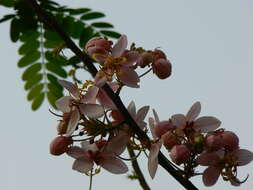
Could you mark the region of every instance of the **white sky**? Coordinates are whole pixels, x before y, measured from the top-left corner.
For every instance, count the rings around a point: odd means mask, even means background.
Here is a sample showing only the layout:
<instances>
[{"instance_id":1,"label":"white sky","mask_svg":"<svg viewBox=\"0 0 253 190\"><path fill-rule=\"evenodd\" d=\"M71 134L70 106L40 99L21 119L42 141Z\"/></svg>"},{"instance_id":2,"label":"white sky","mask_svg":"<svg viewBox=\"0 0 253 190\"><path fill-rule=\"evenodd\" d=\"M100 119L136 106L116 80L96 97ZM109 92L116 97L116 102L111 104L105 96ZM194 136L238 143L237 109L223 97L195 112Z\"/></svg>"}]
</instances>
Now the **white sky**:
<instances>
[{"instance_id":1,"label":"white sky","mask_svg":"<svg viewBox=\"0 0 253 190\"><path fill-rule=\"evenodd\" d=\"M185 113L195 101L201 101L203 110L201 115L213 115L217 117L223 122L222 127L235 132L239 135L241 147L253 150L253 143L252 138L253 126L253 88L252 84L253 78L253 40L252 36L253 30L252 20L253 16L253 0L173 0L139 1L108 0L104 1L94 0L83 1L79 0L59 1L73 7L90 7L96 10L105 12L107 16L105 20L113 23L117 31L124 33L128 36L129 41L148 49L159 47L166 52L173 65L173 76L169 79L162 81L150 75L142 80L140 89L127 89L122 97L127 104L132 100L136 101L137 106L148 105L156 109L162 119L166 119L174 113ZM11 43L9 37L9 23L0 24L1 35L0 40L1 64L0 79L2 85L1 102L1 128L0 141L3 147L0 159L0 189L11 190L35 190L56 189L67 190L71 189L80 190L88 189L88 178L76 172L71 170L73 159L66 156L54 157L48 154L48 145L55 136L56 119L48 111L49 105L45 103L39 111L33 113L30 109L30 104L26 100L27 93L23 90L24 84L21 80L22 71L15 66L19 57L17 52L18 44ZM95 176L93 190L106 189L140 189L137 184L126 179L125 175L113 175L103 170L101 175ZM141 163L143 170L152 189L184 189L160 167L153 182L147 174L147 159L143 157ZM229 185L221 180L212 188L219 190L233 189L248 190L253 188L253 168L252 164L245 167L239 168L239 174L243 178L250 173L249 181L237 188ZM200 189L210 189L203 186L200 176L191 180ZM0 17L9 12L8 10L0 7Z\"/></svg>"}]
</instances>

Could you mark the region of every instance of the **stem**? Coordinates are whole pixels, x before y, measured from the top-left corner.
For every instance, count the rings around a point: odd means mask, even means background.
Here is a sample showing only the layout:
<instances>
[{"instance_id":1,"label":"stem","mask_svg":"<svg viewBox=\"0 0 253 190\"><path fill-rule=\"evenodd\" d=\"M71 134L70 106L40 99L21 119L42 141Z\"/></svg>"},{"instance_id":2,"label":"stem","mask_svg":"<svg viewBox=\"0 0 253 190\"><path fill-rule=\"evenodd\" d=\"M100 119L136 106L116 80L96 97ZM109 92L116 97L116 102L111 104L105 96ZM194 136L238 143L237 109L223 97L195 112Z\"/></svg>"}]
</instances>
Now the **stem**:
<instances>
[{"instance_id":1,"label":"stem","mask_svg":"<svg viewBox=\"0 0 253 190\"><path fill-rule=\"evenodd\" d=\"M137 176L139 182L143 190L151 190L144 177L137 161L137 159L132 159L131 161L133 169L134 169L135 173ZM131 148L130 146L127 146L128 151L131 158L135 158L136 156L134 152Z\"/></svg>"},{"instance_id":2,"label":"stem","mask_svg":"<svg viewBox=\"0 0 253 190\"><path fill-rule=\"evenodd\" d=\"M92 186L93 174L93 167L90 173L90 181L89 190L92 190Z\"/></svg>"},{"instance_id":3,"label":"stem","mask_svg":"<svg viewBox=\"0 0 253 190\"><path fill-rule=\"evenodd\" d=\"M53 17L49 16L38 4L35 0L25 0L34 10L37 14L39 18L42 22L46 24L59 34L63 41L65 41L67 47L73 51L77 57L79 57L87 68L90 74L94 77L96 76L97 70L93 63L92 59L84 52L81 51L70 38L65 32L58 24ZM115 95L112 89L106 84L102 87L102 88L114 103L123 116L127 124L132 128L135 133L139 138L141 140L146 143L148 148L150 146L150 142L149 138L146 133L142 131L131 116L121 100L119 96ZM173 168L165 156L160 152L159 153L158 157L159 161L159 164L169 173L183 186L188 190L197 190L197 189L190 181L186 179L177 171Z\"/></svg>"}]
</instances>

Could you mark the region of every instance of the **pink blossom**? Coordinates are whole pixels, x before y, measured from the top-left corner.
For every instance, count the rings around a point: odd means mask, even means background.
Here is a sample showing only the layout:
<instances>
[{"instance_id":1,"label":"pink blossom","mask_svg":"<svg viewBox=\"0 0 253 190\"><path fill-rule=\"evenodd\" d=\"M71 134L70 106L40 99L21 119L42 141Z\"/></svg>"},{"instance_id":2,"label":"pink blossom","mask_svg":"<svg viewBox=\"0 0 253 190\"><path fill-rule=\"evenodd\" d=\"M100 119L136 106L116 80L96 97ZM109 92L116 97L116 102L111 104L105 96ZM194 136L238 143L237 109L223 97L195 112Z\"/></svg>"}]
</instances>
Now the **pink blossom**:
<instances>
[{"instance_id":1,"label":"pink blossom","mask_svg":"<svg viewBox=\"0 0 253 190\"><path fill-rule=\"evenodd\" d=\"M103 67L102 67L101 71L99 71L96 77L97 83L101 86L107 81L111 81L114 74L116 74L117 77L121 82L130 87L137 88L139 87L138 82L140 81L138 75L134 70L133 67L133 63L137 61L139 55L137 52L133 51L128 51L126 50L127 46L127 37L124 35L122 35L112 48L111 52L108 56L102 56L103 58L104 57L104 61L101 63ZM95 55L95 60L97 56L101 56L102 55Z\"/></svg>"},{"instance_id":2,"label":"pink blossom","mask_svg":"<svg viewBox=\"0 0 253 190\"><path fill-rule=\"evenodd\" d=\"M247 150L243 149L237 149L237 150L230 152L225 152L221 150L219 151L202 153L197 159L197 163L203 166L208 166L208 168L204 170L203 177L203 181L206 186L210 186L214 185L217 181L220 175L221 175L226 179L230 181L232 185L236 185L236 186L240 185L241 182L237 179L236 174L237 176L237 167L246 165L252 161L253 159L253 153Z\"/></svg>"},{"instance_id":3,"label":"pink blossom","mask_svg":"<svg viewBox=\"0 0 253 190\"><path fill-rule=\"evenodd\" d=\"M68 151L67 152L68 155L76 159L74 163L72 168L77 171L82 173L86 173L92 170L94 163L101 166L102 167L108 171L115 174L119 174L126 173L128 170L127 165L120 159L118 157L125 149L129 139L128 134L127 136L125 132L120 132L120 133L112 138L108 141L103 140L95 141L95 143L91 144L89 142L85 141L81 143L82 147L81 148L76 146L70 147Z\"/></svg>"},{"instance_id":4,"label":"pink blossom","mask_svg":"<svg viewBox=\"0 0 253 190\"><path fill-rule=\"evenodd\" d=\"M205 133L212 131L216 129L220 126L221 122L216 118L211 116L205 116L197 118L200 113L201 109L201 107L200 102L195 102L197 103L194 103L186 115L180 114L176 114L171 117L172 123L178 128L182 130L187 134L189 132L194 131L198 132Z\"/></svg>"},{"instance_id":5,"label":"pink blossom","mask_svg":"<svg viewBox=\"0 0 253 190\"><path fill-rule=\"evenodd\" d=\"M68 125L66 131L66 135L70 136L74 131L80 119L80 115L79 110L85 116L92 118L96 118L100 117L104 114L104 110L102 106L94 103L96 91L93 90L95 89L90 88L86 94L82 95L77 86L67 81L63 80L59 80L59 83L65 88L69 91L71 96L65 96L61 98L56 101L56 105L59 110L63 112L63 114L69 116L67 117L63 117L63 119L67 118L67 119L63 121L69 124L66 125Z\"/></svg>"}]
</instances>

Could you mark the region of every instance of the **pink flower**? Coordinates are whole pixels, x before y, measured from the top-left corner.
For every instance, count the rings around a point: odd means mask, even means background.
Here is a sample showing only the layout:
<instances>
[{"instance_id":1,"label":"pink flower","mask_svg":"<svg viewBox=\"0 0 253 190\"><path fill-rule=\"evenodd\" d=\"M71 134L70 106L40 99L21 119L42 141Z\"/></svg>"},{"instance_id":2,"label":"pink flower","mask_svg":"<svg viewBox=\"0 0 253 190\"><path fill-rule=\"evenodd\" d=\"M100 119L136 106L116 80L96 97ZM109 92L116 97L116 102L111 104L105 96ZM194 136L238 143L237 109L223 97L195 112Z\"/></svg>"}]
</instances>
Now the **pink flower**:
<instances>
[{"instance_id":1,"label":"pink flower","mask_svg":"<svg viewBox=\"0 0 253 190\"><path fill-rule=\"evenodd\" d=\"M227 153L221 150L220 151L203 153L197 158L197 163L203 166L208 166L208 168L204 170L203 177L203 182L206 186L210 186L214 185L217 181L220 175L222 175L224 179L226 179L230 181L232 185L236 185L237 186L243 183L239 181L236 177L237 173L236 174L237 168L238 166L242 166L246 165L252 161L253 159L253 153L247 150L243 149L239 149L232 152L227 152Z\"/></svg>"},{"instance_id":2,"label":"pink flower","mask_svg":"<svg viewBox=\"0 0 253 190\"><path fill-rule=\"evenodd\" d=\"M102 106L97 104L95 104L96 97L94 95L97 93L95 88L90 88L86 94L82 95L77 86L67 81L63 80L59 80L59 83L65 88L69 91L71 96L65 96L61 98L56 101L56 105L59 110L63 112L63 114L68 117L63 117L64 121L64 122L68 123L67 126L66 135L70 136L74 131L80 119L80 115L79 110L83 115L88 117L91 118L96 118L100 117L104 114L104 110Z\"/></svg>"},{"instance_id":3,"label":"pink flower","mask_svg":"<svg viewBox=\"0 0 253 190\"><path fill-rule=\"evenodd\" d=\"M111 52L110 54L105 56L104 55L96 54L92 57L99 62L101 62L101 61L100 57L104 57L103 61L101 63L103 67L102 68L98 73L96 77L97 85L98 83L101 87L106 81L111 81L114 74L116 74L117 77L121 82L130 87L137 88L139 87L138 82L140 81L138 75L134 70L133 67L133 63L137 61L139 55L137 52L133 51L128 51L126 50L127 46L127 38L124 34L120 38L112 48Z\"/></svg>"},{"instance_id":4,"label":"pink flower","mask_svg":"<svg viewBox=\"0 0 253 190\"><path fill-rule=\"evenodd\" d=\"M171 117L172 123L178 128L184 131L185 134L188 135L187 134L195 131L196 132L206 133L212 131L216 129L220 126L221 123L217 118L209 116L204 116L197 119L198 115L200 114L201 108L200 102L195 102L197 103L194 103L186 115L180 114L176 114Z\"/></svg>"},{"instance_id":5,"label":"pink flower","mask_svg":"<svg viewBox=\"0 0 253 190\"><path fill-rule=\"evenodd\" d=\"M82 173L86 173L92 170L94 163L101 166L102 167L108 171L115 174L119 174L126 173L128 170L127 165L120 159L118 157L125 149L129 139L128 135L127 134L123 132L119 132L119 134L115 136L111 139L109 141L101 140L97 141L93 144L89 144L89 142L85 141L81 143L82 147L81 148L76 146L70 147L68 151L67 152L68 155L76 159L74 163L72 169Z\"/></svg>"}]
</instances>

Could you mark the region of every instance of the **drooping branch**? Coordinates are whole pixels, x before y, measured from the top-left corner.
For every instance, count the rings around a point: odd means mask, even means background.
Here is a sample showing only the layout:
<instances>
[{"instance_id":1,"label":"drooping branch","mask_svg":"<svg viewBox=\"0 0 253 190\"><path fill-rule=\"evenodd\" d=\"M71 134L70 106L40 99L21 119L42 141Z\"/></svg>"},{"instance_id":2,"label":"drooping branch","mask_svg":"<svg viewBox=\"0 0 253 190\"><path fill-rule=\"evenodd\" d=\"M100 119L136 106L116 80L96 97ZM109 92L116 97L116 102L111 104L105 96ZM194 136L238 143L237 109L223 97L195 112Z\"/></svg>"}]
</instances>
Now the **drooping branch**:
<instances>
[{"instance_id":1,"label":"drooping branch","mask_svg":"<svg viewBox=\"0 0 253 190\"><path fill-rule=\"evenodd\" d=\"M92 76L95 77L97 70L93 63L92 59L86 54L80 50L65 32L59 25L55 20L55 19L47 14L40 6L36 1L37 0L25 0L32 8L36 13L37 14L39 19L45 24L52 28L55 32L57 32L62 39L65 43L68 48L72 50L75 55L80 58L85 65ZM111 99L117 107L118 109L124 117L125 118L125 122L130 126L139 138L145 142L146 142L147 146L151 145L150 144L150 141L148 136L140 129L134 120L131 116L121 100L119 96L115 95L115 94L111 88L106 84L102 87L102 88ZM187 189L190 190L197 190L197 188L187 179L186 179L174 169L165 156L160 152L159 153L158 157L159 161L159 164L169 173L183 186Z\"/></svg>"}]
</instances>

